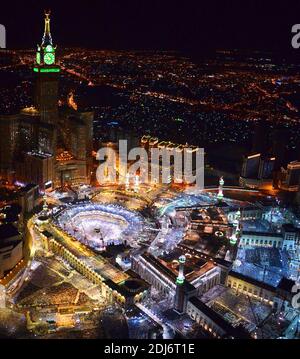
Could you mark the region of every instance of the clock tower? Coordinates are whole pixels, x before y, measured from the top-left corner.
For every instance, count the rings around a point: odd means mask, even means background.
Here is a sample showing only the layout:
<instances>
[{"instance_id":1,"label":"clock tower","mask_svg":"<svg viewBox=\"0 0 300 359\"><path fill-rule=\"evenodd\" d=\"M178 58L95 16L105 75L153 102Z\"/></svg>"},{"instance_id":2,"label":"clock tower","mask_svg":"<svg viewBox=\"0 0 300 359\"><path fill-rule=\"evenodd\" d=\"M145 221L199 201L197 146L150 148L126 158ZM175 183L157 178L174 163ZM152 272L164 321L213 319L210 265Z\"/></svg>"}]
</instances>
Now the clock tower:
<instances>
[{"instance_id":1,"label":"clock tower","mask_svg":"<svg viewBox=\"0 0 300 359\"><path fill-rule=\"evenodd\" d=\"M57 64L55 53L56 53L56 46L53 45L50 29L50 11L45 11L45 22L44 33L41 45L38 45L36 55L35 64L33 69L36 74L36 83L35 106L40 113L42 123L46 123L56 125L58 118L58 80L60 68Z\"/></svg>"}]
</instances>

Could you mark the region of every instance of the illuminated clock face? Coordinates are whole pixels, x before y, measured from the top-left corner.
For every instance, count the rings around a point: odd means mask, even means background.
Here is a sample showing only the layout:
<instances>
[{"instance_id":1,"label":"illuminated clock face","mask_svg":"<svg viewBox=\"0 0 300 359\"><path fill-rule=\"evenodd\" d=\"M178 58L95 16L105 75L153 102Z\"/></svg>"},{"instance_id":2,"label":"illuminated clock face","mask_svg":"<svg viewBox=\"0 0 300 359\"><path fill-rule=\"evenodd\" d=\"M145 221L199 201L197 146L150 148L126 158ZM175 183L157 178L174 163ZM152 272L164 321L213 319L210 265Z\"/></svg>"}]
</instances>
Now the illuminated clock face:
<instances>
[{"instance_id":1,"label":"illuminated clock face","mask_svg":"<svg viewBox=\"0 0 300 359\"><path fill-rule=\"evenodd\" d=\"M45 64L50 65L54 63L55 61L55 57L53 53L45 53L44 58L44 60Z\"/></svg>"},{"instance_id":2,"label":"illuminated clock face","mask_svg":"<svg viewBox=\"0 0 300 359\"><path fill-rule=\"evenodd\" d=\"M36 55L36 60L37 64L40 64L41 60L40 52L37 52Z\"/></svg>"},{"instance_id":3,"label":"illuminated clock face","mask_svg":"<svg viewBox=\"0 0 300 359\"><path fill-rule=\"evenodd\" d=\"M45 52L54 52L54 50L52 46L51 45L47 45L45 49Z\"/></svg>"}]
</instances>

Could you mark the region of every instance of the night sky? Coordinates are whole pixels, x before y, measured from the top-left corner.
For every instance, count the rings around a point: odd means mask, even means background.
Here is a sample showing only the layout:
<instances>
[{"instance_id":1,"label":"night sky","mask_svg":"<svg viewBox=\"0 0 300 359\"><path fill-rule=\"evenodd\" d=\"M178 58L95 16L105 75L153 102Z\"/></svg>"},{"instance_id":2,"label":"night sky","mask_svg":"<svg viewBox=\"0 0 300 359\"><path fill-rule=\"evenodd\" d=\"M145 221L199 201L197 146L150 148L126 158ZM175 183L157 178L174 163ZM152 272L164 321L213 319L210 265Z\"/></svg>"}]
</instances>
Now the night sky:
<instances>
[{"instance_id":1,"label":"night sky","mask_svg":"<svg viewBox=\"0 0 300 359\"><path fill-rule=\"evenodd\" d=\"M180 1L158 0L101 0L69 1L65 0L57 1L1 1L0 18L0 23L5 25L7 29L7 48L32 48L40 41L43 30L43 10L50 7L52 11L52 33L55 43L61 46L80 46L93 48L116 49L166 49L183 50L201 52L207 49L228 48L258 49L265 50L293 51L290 44L291 38L291 28L293 24L300 23L300 1L279 1L252 0L220 1L184 0Z\"/></svg>"}]
</instances>

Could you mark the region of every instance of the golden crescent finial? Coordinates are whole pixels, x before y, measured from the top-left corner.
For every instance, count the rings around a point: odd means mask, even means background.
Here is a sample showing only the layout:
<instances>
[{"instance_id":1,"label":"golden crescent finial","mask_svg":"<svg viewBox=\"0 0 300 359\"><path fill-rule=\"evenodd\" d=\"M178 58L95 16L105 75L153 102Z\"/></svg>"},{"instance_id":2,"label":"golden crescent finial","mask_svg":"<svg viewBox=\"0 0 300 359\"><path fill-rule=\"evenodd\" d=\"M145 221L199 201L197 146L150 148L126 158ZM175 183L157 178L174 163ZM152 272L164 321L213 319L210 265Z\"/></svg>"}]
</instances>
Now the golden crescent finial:
<instances>
[{"instance_id":1,"label":"golden crescent finial","mask_svg":"<svg viewBox=\"0 0 300 359\"><path fill-rule=\"evenodd\" d=\"M44 10L44 13L47 19L48 19L51 13L51 12L50 8L49 10Z\"/></svg>"}]
</instances>

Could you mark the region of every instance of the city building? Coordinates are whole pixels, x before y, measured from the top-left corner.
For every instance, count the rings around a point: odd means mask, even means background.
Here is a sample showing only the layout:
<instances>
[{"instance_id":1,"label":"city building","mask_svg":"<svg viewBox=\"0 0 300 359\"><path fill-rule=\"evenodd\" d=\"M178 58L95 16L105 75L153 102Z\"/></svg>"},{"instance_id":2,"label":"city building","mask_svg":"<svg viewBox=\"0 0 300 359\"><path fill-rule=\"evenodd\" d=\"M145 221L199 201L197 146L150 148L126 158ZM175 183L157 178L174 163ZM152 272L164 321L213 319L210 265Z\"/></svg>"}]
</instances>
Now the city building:
<instances>
[{"instance_id":1,"label":"city building","mask_svg":"<svg viewBox=\"0 0 300 359\"><path fill-rule=\"evenodd\" d=\"M227 286L237 291L245 294L251 298L252 297L260 300L273 306L278 312L286 310L286 308L291 307L292 303L292 299L293 295L292 288L295 282L289 279L283 277L280 281L277 286L270 285L266 283L244 275L234 271L230 271L227 280Z\"/></svg>"},{"instance_id":2,"label":"city building","mask_svg":"<svg viewBox=\"0 0 300 359\"><path fill-rule=\"evenodd\" d=\"M23 256L23 243L21 237L21 235L15 227L11 224L5 224L0 226L0 280L10 271L22 260Z\"/></svg>"},{"instance_id":3,"label":"city building","mask_svg":"<svg viewBox=\"0 0 300 359\"><path fill-rule=\"evenodd\" d=\"M269 156L266 156L262 157L259 165L258 174L258 179L263 180L271 180L273 177L273 173L275 166L275 162L276 158L274 157Z\"/></svg>"},{"instance_id":4,"label":"city building","mask_svg":"<svg viewBox=\"0 0 300 359\"><path fill-rule=\"evenodd\" d=\"M30 213L39 205L40 193L38 184L32 184L30 183L24 187L20 189L18 198L19 204L20 205L22 209L22 213L25 214Z\"/></svg>"},{"instance_id":5,"label":"city building","mask_svg":"<svg viewBox=\"0 0 300 359\"><path fill-rule=\"evenodd\" d=\"M14 159L14 153L17 143L17 132L19 120L19 115L0 115L0 131L1 135L0 146L0 175L2 178L11 179L14 177L12 172L14 167L13 163Z\"/></svg>"},{"instance_id":6,"label":"city building","mask_svg":"<svg viewBox=\"0 0 300 359\"><path fill-rule=\"evenodd\" d=\"M293 192L297 192L299 188L300 178L300 162L298 161L293 161L288 164L286 170L285 168L281 168L281 180L279 183L279 188L282 190Z\"/></svg>"},{"instance_id":7,"label":"city building","mask_svg":"<svg viewBox=\"0 0 300 359\"><path fill-rule=\"evenodd\" d=\"M215 285L220 283L221 277L221 269L213 261L201 259L199 256L186 252L186 262L184 272L184 279L182 283L182 272L183 268L181 266L181 276L179 271L181 264L177 257L178 253L183 255L184 251L178 247L178 249L169 255L162 258L157 258L148 253L137 256L133 256L132 261L132 269L140 275L144 279L160 292L167 297L174 298L178 297L178 307L181 311L182 307L185 311L187 301L191 296L203 294ZM178 277L180 274L180 279L178 284Z\"/></svg>"},{"instance_id":8,"label":"city building","mask_svg":"<svg viewBox=\"0 0 300 359\"><path fill-rule=\"evenodd\" d=\"M48 153L44 153L40 152L31 151L24 154L24 162L17 162L16 166L17 179L22 183L28 184L32 183L37 184L40 188L44 189L44 184L54 177L54 159L52 155Z\"/></svg>"},{"instance_id":9,"label":"city building","mask_svg":"<svg viewBox=\"0 0 300 359\"><path fill-rule=\"evenodd\" d=\"M53 43L50 28L50 12L45 12L45 24L44 33L41 44L37 48L35 63L33 70L35 75L35 83L34 106L23 109L17 116L1 116L0 123L1 132L5 133L0 142L0 166L2 174L8 177L13 171L15 180L25 183L37 183L43 190L45 183L52 182L54 187L86 183L90 182L92 166L93 112L79 112L73 107L58 106L58 90L59 76L61 69L56 54L56 47Z\"/></svg>"},{"instance_id":10,"label":"city building","mask_svg":"<svg viewBox=\"0 0 300 359\"><path fill-rule=\"evenodd\" d=\"M261 157L261 154L259 153L251 155L250 155L244 158L241 174L241 177L246 178L256 178L258 173L259 165Z\"/></svg>"},{"instance_id":11,"label":"city building","mask_svg":"<svg viewBox=\"0 0 300 359\"><path fill-rule=\"evenodd\" d=\"M260 153L256 153L258 154L251 155L244 158L240 177L239 182L242 187L246 187L256 189L261 189L268 188L273 185L273 170L274 172L276 158L272 156L263 155Z\"/></svg>"},{"instance_id":12,"label":"city building","mask_svg":"<svg viewBox=\"0 0 300 359\"><path fill-rule=\"evenodd\" d=\"M279 233L275 233L261 232L243 231L240 241L240 246L253 246L268 247L281 248L283 243L283 239L281 234Z\"/></svg>"},{"instance_id":13,"label":"city building","mask_svg":"<svg viewBox=\"0 0 300 359\"><path fill-rule=\"evenodd\" d=\"M283 224L280 233L276 232L271 232L249 231L242 231L242 232L239 244L241 247L245 246L256 247L270 247L277 248L290 251L295 251L298 244L299 238L299 229L294 227L292 224Z\"/></svg>"},{"instance_id":14,"label":"city building","mask_svg":"<svg viewBox=\"0 0 300 359\"><path fill-rule=\"evenodd\" d=\"M246 339L251 337L245 331L237 327L233 327L230 322L226 320L220 315L204 303L197 297L193 297L188 301L187 308L187 314L201 326L212 338L225 339Z\"/></svg>"},{"instance_id":15,"label":"city building","mask_svg":"<svg viewBox=\"0 0 300 359\"><path fill-rule=\"evenodd\" d=\"M180 144L169 141L162 141L155 137L148 135L144 135L140 140L141 145L147 152L149 162L155 155L154 149L159 150L158 167L151 163L151 167L149 172L151 177L151 171L156 171L161 177L164 172L169 174L169 183L186 184L193 183L193 176L195 173L197 166L200 166L200 163L197 163L197 156L201 150L199 147L187 144ZM175 154L181 154L177 157L181 159L180 163L178 160L175 167ZM169 158L169 163L163 162ZM180 167L181 171L177 171Z\"/></svg>"},{"instance_id":16,"label":"city building","mask_svg":"<svg viewBox=\"0 0 300 359\"><path fill-rule=\"evenodd\" d=\"M234 208L228 208L228 211L225 207L225 212L230 223L236 220L237 213L240 213L241 219L246 220L255 220L263 218L263 216L266 210L264 206L260 205L247 205L249 206L245 206L240 209Z\"/></svg>"}]
</instances>

